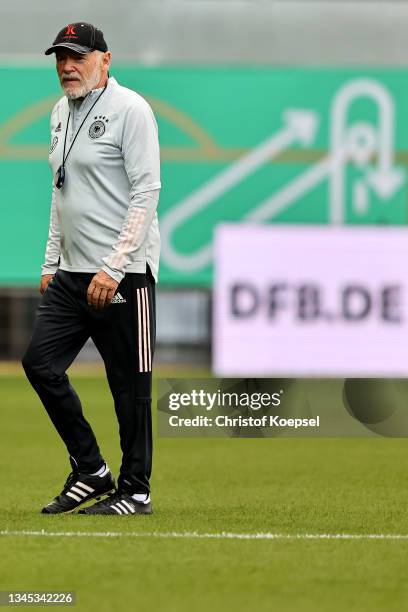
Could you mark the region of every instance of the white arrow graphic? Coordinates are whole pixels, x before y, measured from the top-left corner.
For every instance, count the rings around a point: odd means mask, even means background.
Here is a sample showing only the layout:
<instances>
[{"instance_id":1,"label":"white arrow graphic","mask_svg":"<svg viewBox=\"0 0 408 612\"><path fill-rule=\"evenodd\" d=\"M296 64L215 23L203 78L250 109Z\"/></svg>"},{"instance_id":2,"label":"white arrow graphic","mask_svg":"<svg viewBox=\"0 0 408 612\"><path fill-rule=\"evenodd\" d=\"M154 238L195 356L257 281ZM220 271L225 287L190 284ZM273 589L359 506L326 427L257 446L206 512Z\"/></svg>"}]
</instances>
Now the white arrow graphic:
<instances>
[{"instance_id":1,"label":"white arrow graphic","mask_svg":"<svg viewBox=\"0 0 408 612\"><path fill-rule=\"evenodd\" d=\"M394 110L391 96L381 84L369 79L355 79L340 89L333 102L331 117L331 147L329 155L280 190L262 202L245 216L246 221L259 222L267 221L309 191L326 178L330 179L329 218L333 224L344 222L345 199L344 195L345 167L348 161L352 160L356 166L367 171L366 180L358 179L353 186L353 199L357 212L363 214L367 209L369 201L367 183L375 190L379 197L386 199L391 197L401 186L405 178L405 171L393 165L394 137ZM296 141L306 146L314 140L318 122L316 112L302 110L288 110L284 115L286 126L180 202L167 213L161 223L163 248L163 257L170 266L182 272L190 272L201 268L211 262L213 245L209 244L193 253L181 254L174 249L171 241L173 232L180 225L252 173L269 159L273 158ZM378 129L366 122L358 122L346 127L347 114L352 102L361 97L372 99L379 107ZM378 155L378 165L375 170L369 169L368 163L376 151Z\"/></svg>"},{"instance_id":2,"label":"white arrow graphic","mask_svg":"<svg viewBox=\"0 0 408 612\"><path fill-rule=\"evenodd\" d=\"M291 203L303 196L327 176L331 177L330 218L331 223L342 223L344 214L344 167L351 158L357 166L367 164L372 154L377 150L379 162L378 169L370 172L368 180L381 197L390 197L401 185L405 177L404 171L392 166L394 142L393 135L393 106L389 94L379 83L366 79L358 79L343 87L333 102L332 121L332 143L330 155L290 183L277 193L268 198L245 216L248 221L263 222L272 218ZM379 136L376 140L373 127L363 122L357 123L345 130L346 111L355 97L372 97L380 107ZM367 196L364 186L360 180L355 187L356 204L364 211L367 205Z\"/></svg>"},{"instance_id":3,"label":"white arrow graphic","mask_svg":"<svg viewBox=\"0 0 408 612\"><path fill-rule=\"evenodd\" d=\"M174 249L171 240L173 231L182 223L236 185L242 181L259 167L296 142L300 142L304 146L311 144L314 140L318 124L317 114L311 111L290 109L284 113L285 127L235 162L171 209L163 218L161 222L162 246L163 256L167 264L181 271L187 272L201 268L210 262L212 250L211 244L193 253L181 254Z\"/></svg>"},{"instance_id":4,"label":"white arrow graphic","mask_svg":"<svg viewBox=\"0 0 408 612\"><path fill-rule=\"evenodd\" d=\"M372 188L374 189L379 197L383 199L389 199L402 185L405 179L405 173L403 169L397 168L387 164L382 164L380 159L380 163L377 170L368 173L367 179Z\"/></svg>"},{"instance_id":5,"label":"white arrow graphic","mask_svg":"<svg viewBox=\"0 0 408 612\"><path fill-rule=\"evenodd\" d=\"M371 186L381 198L390 198L403 183L405 175L401 169L393 167L394 135L394 109L392 100L387 90L379 83L371 79L355 79L343 87L337 95L332 106L331 125L332 130L331 137L332 151L334 155L336 150L342 147L347 139L347 132L352 130L346 127L346 116L352 102L358 98L368 98L374 100L379 109L378 128L378 137L375 149L378 153L378 169L368 172L367 180ZM333 167L330 188L330 211L332 223L342 223L344 215L344 167L341 163ZM362 188L358 189L362 198ZM354 149L357 142L353 142Z\"/></svg>"},{"instance_id":6,"label":"white arrow graphic","mask_svg":"<svg viewBox=\"0 0 408 612\"><path fill-rule=\"evenodd\" d=\"M277 193L268 198L259 204L256 209L251 210L244 218L254 222L263 222L268 220L287 207L292 202L306 194L329 175L338 164L344 164L347 160L349 153L346 146L337 150L335 154L329 155L298 177Z\"/></svg>"}]
</instances>

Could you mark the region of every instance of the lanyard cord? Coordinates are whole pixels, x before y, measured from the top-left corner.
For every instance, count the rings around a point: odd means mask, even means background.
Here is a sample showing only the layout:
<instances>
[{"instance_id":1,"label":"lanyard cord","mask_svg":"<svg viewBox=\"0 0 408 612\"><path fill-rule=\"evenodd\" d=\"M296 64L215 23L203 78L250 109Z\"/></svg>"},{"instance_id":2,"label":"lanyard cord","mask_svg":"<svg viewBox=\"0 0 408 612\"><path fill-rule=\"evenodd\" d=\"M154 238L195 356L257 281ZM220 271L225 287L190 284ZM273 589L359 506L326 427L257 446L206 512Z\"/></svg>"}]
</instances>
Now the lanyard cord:
<instances>
[{"instance_id":1,"label":"lanyard cord","mask_svg":"<svg viewBox=\"0 0 408 612\"><path fill-rule=\"evenodd\" d=\"M70 117L70 112L69 112L67 124L64 141L63 154L63 158L61 168L65 168L65 163L71 150L80 131L90 113L96 104L104 93L107 87L106 84L103 90L92 105L86 115L77 131L70 146L66 155L65 154L67 136Z\"/></svg>"}]
</instances>

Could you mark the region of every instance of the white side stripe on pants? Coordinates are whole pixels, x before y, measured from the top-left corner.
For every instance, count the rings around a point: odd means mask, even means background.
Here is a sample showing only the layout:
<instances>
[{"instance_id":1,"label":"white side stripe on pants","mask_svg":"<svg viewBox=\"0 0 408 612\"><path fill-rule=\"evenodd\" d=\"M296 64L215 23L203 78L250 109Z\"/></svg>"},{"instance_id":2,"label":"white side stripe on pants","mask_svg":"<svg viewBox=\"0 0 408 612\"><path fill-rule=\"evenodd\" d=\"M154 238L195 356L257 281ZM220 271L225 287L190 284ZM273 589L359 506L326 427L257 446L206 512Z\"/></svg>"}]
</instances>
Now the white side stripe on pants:
<instances>
[{"instance_id":1,"label":"white side stripe on pants","mask_svg":"<svg viewBox=\"0 0 408 612\"><path fill-rule=\"evenodd\" d=\"M150 330L150 322L149 297L147 287L137 288L137 304L138 312L137 316L138 324L138 342L139 364L139 372L146 372L151 371L151 353Z\"/></svg>"},{"instance_id":2,"label":"white side stripe on pants","mask_svg":"<svg viewBox=\"0 0 408 612\"><path fill-rule=\"evenodd\" d=\"M147 344L146 315L146 305L144 288L142 288L141 291L142 313L143 340L143 355L144 371L147 371Z\"/></svg>"},{"instance_id":3,"label":"white side stripe on pants","mask_svg":"<svg viewBox=\"0 0 408 612\"><path fill-rule=\"evenodd\" d=\"M146 286L144 289L145 294L146 308L146 319L147 337L147 341L148 367L148 371L152 370L151 369L151 358L150 337L150 315L149 310L148 291Z\"/></svg>"},{"instance_id":4,"label":"white side stripe on pants","mask_svg":"<svg viewBox=\"0 0 408 612\"><path fill-rule=\"evenodd\" d=\"M138 327L137 331L138 337L139 360L139 372L143 371L142 364L143 364L142 355L142 345L141 322L141 306L140 289L137 289L137 309Z\"/></svg>"}]
</instances>

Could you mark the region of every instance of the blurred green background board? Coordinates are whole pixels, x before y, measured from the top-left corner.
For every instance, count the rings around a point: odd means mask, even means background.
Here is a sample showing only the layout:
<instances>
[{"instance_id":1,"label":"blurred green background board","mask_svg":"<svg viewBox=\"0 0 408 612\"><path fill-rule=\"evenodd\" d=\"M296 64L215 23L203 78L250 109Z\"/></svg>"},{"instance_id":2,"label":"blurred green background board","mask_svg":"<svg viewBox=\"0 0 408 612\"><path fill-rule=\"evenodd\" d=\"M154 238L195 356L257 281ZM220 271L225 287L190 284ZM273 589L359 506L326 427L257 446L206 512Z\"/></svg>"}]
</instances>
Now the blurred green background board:
<instances>
[{"instance_id":1,"label":"blurred green background board","mask_svg":"<svg viewBox=\"0 0 408 612\"><path fill-rule=\"evenodd\" d=\"M408 163L408 79L406 70L302 69L186 67L144 68L137 66L113 66L111 73L121 84L134 89L150 101L158 120L162 165L162 188L159 210L163 241L160 280L162 285L212 286L211 246L214 227L222 221L260 220L253 216L263 202L270 201L271 213L261 218L263 222L324 224L336 222L354 224L405 224L407 220L406 167ZM50 67L0 67L4 95L0 109L1 236L0 245L0 285L37 285L47 237L52 177L48 166L49 130L49 112L61 93L52 62ZM356 157L338 162L341 147L353 140ZM270 142L267 154L260 145ZM293 116L293 109L302 110L302 115Z\"/></svg>"}]
</instances>

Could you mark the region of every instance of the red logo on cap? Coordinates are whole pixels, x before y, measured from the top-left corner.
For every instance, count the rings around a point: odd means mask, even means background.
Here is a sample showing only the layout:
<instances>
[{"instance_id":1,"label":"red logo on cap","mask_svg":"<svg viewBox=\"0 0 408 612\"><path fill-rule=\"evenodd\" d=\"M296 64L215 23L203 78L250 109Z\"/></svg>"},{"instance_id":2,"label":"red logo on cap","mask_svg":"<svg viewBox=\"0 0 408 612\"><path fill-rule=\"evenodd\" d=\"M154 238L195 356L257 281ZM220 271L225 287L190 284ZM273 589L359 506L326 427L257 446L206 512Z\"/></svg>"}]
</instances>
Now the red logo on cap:
<instances>
[{"instance_id":1,"label":"red logo on cap","mask_svg":"<svg viewBox=\"0 0 408 612\"><path fill-rule=\"evenodd\" d=\"M65 39L67 39L78 38L78 36L76 34L74 25L68 25L66 30L62 38Z\"/></svg>"}]
</instances>

